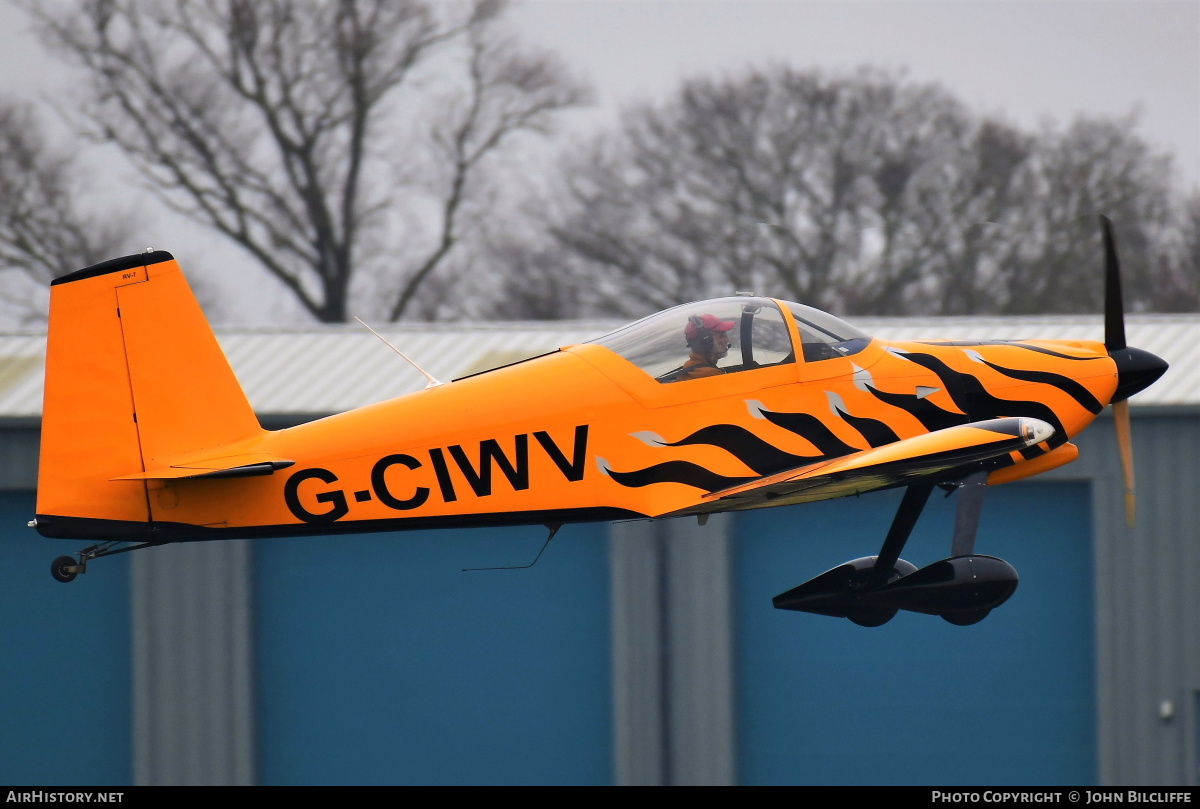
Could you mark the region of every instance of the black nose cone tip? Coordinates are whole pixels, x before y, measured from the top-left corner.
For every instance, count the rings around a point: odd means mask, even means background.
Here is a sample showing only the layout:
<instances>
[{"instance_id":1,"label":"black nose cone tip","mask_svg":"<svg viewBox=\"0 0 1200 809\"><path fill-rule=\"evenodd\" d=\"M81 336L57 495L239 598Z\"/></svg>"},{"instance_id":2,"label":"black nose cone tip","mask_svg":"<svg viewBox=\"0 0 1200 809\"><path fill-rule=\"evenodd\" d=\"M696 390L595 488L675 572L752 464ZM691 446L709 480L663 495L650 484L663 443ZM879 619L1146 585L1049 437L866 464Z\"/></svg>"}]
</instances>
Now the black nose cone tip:
<instances>
[{"instance_id":1,"label":"black nose cone tip","mask_svg":"<svg viewBox=\"0 0 1200 809\"><path fill-rule=\"evenodd\" d=\"M1147 351L1130 347L1112 351L1110 355L1116 364L1118 372L1118 387L1111 400L1113 402L1123 401L1148 387L1160 378L1170 366L1161 358Z\"/></svg>"}]
</instances>

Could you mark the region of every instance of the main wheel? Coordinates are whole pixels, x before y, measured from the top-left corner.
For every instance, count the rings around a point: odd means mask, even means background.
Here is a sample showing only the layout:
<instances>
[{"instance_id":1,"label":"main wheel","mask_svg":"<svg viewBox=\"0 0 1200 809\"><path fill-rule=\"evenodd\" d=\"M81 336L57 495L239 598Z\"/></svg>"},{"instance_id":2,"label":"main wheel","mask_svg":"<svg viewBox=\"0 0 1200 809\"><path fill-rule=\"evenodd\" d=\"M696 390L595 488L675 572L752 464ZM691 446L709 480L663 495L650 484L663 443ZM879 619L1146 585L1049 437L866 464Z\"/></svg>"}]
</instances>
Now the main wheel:
<instances>
[{"instance_id":1,"label":"main wheel","mask_svg":"<svg viewBox=\"0 0 1200 809\"><path fill-rule=\"evenodd\" d=\"M990 614L991 608L987 609L944 613L940 616L949 623L959 626L966 626L975 624L981 621Z\"/></svg>"},{"instance_id":2,"label":"main wheel","mask_svg":"<svg viewBox=\"0 0 1200 809\"><path fill-rule=\"evenodd\" d=\"M67 556L61 556L52 561L51 570L52 575L57 581L66 583L73 581L76 577L78 572L76 568L77 562L73 557Z\"/></svg>"},{"instance_id":3,"label":"main wheel","mask_svg":"<svg viewBox=\"0 0 1200 809\"><path fill-rule=\"evenodd\" d=\"M847 618L855 624L866 627L875 627L883 625L890 621L898 612L897 608L874 606L857 606L847 611ZM903 559L897 559L888 577L888 584L917 570L916 566ZM871 557L872 563L875 557Z\"/></svg>"},{"instance_id":4,"label":"main wheel","mask_svg":"<svg viewBox=\"0 0 1200 809\"><path fill-rule=\"evenodd\" d=\"M846 617L852 622L860 626L869 627L881 626L889 621L897 614L898 610L894 608L876 607L857 607L848 611Z\"/></svg>"}]
</instances>

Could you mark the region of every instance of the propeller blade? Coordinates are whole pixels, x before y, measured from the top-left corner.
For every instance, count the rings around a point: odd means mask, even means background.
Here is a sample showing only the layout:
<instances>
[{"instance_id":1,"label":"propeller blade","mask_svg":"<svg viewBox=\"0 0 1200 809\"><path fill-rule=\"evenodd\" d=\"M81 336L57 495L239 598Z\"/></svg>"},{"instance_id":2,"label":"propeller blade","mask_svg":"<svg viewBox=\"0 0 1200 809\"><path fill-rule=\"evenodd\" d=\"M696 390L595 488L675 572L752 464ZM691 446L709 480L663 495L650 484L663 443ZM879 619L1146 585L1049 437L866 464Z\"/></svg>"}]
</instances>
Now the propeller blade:
<instances>
[{"instance_id":1,"label":"propeller blade","mask_svg":"<svg viewBox=\"0 0 1200 809\"><path fill-rule=\"evenodd\" d=\"M1109 353L1127 348L1124 323L1123 302L1119 262L1111 220L1107 216L1101 215L1105 253L1105 345Z\"/></svg>"},{"instance_id":2,"label":"propeller blade","mask_svg":"<svg viewBox=\"0 0 1200 809\"><path fill-rule=\"evenodd\" d=\"M1104 306L1105 328L1104 342L1108 353L1117 363L1119 380L1126 382L1126 390L1121 390L1120 383L1112 401L1114 420L1124 480L1126 524L1133 528L1136 519L1135 488L1130 417L1128 396L1157 379L1165 368L1165 363L1153 356L1135 349L1127 349L1119 261L1112 222L1107 216L1100 215L1102 226L1105 257L1105 299ZM1143 385L1142 377L1150 377Z\"/></svg>"},{"instance_id":3,"label":"propeller blade","mask_svg":"<svg viewBox=\"0 0 1200 809\"><path fill-rule=\"evenodd\" d=\"M1129 527L1133 527L1136 519L1135 508L1135 488L1130 419L1129 404L1126 399L1112 404L1117 438L1124 477L1126 522Z\"/></svg>"}]
</instances>

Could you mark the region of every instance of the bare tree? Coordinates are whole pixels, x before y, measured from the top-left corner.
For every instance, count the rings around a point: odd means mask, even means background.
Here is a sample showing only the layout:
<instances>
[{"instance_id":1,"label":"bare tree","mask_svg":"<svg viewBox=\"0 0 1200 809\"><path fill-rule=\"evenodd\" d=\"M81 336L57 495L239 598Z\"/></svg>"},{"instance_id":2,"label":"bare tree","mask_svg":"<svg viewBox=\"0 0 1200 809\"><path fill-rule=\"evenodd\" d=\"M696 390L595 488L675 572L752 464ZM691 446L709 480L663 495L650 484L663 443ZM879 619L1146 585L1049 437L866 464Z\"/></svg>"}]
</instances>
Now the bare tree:
<instances>
[{"instance_id":1,"label":"bare tree","mask_svg":"<svg viewBox=\"0 0 1200 809\"><path fill-rule=\"evenodd\" d=\"M450 258L471 224L471 198L487 160L520 131L542 132L558 111L582 101L584 93L549 56L533 53L504 37L500 24L504 5L496 0L452 4L417 0L340 0L318 3L301 0L78 0L62 5L27 4L49 46L83 68L89 85L74 120L83 134L118 145L164 203L232 240L257 260L317 320L345 321L352 294L394 320L407 316L421 286Z\"/></svg>"},{"instance_id":2,"label":"bare tree","mask_svg":"<svg viewBox=\"0 0 1200 809\"><path fill-rule=\"evenodd\" d=\"M945 208L954 206L945 191L945 165L966 165L972 121L960 104L937 86L907 83L890 74L868 69L837 78L780 66L727 79L698 78L685 82L677 98L659 108L646 106L628 110L619 132L602 137L581 157L569 159L563 169L564 194L547 205L550 239L544 250L562 255L560 274L584 279L587 313L632 315L693 298L753 289L845 311L901 310L906 293L937 254ZM525 273L554 265L548 257L513 261Z\"/></svg>"},{"instance_id":3,"label":"bare tree","mask_svg":"<svg viewBox=\"0 0 1200 809\"><path fill-rule=\"evenodd\" d=\"M1179 214L1179 226L1174 240L1152 268L1150 279L1152 288L1151 309L1158 312L1200 312L1200 192L1193 192L1181 207Z\"/></svg>"},{"instance_id":4,"label":"bare tree","mask_svg":"<svg viewBox=\"0 0 1200 809\"><path fill-rule=\"evenodd\" d=\"M1097 213L1115 219L1128 264L1130 309L1149 308L1160 285L1153 277L1178 229L1169 158L1155 153L1136 135L1136 120L1078 120L1063 132L1049 126L1032 135L1000 120L974 115L944 89L868 68L840 77L779 66L722 79L692 78L668 103L629 110L618 128L563 164L560 193L541 203L546 232L536 251L509 240L495 253L509 269L509 289L534 313L550 308L530 299L530 290L549 289L564 315L639 315L686 300L747 290L782 296L847 314L899 314L1096 311L1101 281Z\"/></svg>"},{"instance_id":5,"label":"bare tree","mask_svg":"<svg viewBox=\"0 0 1200 809\"><path fill-rule=\"evenodd\" d=\"M114 256L121 250L132 253L130 221L120 214L104 216L85 210L80 201L87 190L85 173L75 152L52 144L32 105L0 99L0 292L9 316L24 322L45 319L44 289L55 277Z\"/></svg>"}]
</instances>

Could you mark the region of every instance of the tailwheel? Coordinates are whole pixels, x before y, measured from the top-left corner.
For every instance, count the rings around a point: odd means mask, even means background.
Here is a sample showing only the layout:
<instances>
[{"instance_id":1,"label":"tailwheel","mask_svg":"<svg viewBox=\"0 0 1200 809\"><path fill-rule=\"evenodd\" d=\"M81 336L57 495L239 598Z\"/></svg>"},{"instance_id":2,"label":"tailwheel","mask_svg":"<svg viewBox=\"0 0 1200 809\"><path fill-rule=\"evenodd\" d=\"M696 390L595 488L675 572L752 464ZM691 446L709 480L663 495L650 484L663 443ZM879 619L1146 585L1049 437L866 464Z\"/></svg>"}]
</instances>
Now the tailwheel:
<instances>
[{"instance_id":1,"label":"tailwheel","mask_svg":"<svg viewBox=\"0 0 1200 809\"><path fill-rule=\"evenodd\" d=\"M156 543L146 542L129 545L125 547L117 547L128 543L123 540L111 540L90 546L77 553L78 561L72 556L60 556L53 561L51 567L51 574L57 581L65 583L73 581L79 573L86 573L88 561L152 546Z\"/></svg>"},{"instance_id":2,"label":"tailwheel","mask_svg":"<svg viewBox=\"0 0 1200 809\"><path fill-rule=\"evenodd\" d=\"M51 570L52 575L57 581L65 583L73 581L81 570L82 564L78 563L73 557L67 556L61 556L52 561Z\"/></svg>"},{"instance_id":3,"label":"tailwheel","mask_svg":"<svg viewBox=\"0 0 1200 809\"><path fill-rule=\"evenodd\" d=\"M967 626L975 624L981 621L990 614L991 608L986 609L972 610L942 613L941 617L948 622L957 626Z\"/></svg>"}]
</instances>

